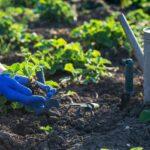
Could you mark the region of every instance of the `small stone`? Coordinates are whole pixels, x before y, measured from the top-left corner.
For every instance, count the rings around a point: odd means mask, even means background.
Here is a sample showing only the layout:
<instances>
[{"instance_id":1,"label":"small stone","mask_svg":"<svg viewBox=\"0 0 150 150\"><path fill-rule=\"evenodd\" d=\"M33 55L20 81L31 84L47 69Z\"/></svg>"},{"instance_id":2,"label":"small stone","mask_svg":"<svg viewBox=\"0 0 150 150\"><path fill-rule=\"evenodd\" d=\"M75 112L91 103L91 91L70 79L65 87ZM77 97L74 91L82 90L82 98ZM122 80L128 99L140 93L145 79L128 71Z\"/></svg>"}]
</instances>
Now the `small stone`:
<instances>
[{"instance_id":1,"label":"small stone","mask_svg":"<svg viewBox=\"0 0 150 150\"><path fill-rule=\"evenodd\" d=\"M126 144L128 148L129 147L132 145L128 143Z\"/></svg>"},{"instance_id":2,"label":"small stone","mask_svg":"<svg viewBox=\"0 0 150 150\"><path fill-rule=\"evenodd\" d=\"M125 127L126 131L127 130L131 128L128 126Z\"/></svg>"}]
</instances>

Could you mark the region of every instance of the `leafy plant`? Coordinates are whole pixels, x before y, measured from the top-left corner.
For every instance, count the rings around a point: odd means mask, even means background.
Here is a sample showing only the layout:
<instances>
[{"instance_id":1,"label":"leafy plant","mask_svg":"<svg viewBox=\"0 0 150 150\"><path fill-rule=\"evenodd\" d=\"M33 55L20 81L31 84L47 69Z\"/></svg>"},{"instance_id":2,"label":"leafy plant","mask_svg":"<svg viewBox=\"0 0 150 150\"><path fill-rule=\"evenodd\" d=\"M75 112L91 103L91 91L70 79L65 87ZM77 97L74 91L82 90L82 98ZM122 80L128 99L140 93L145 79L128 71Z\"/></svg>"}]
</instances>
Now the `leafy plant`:
<instances>
[{"instance_id":1,"label":"leafy plant","mask_svg":"<svg viewBox=\"0 0 150 150\"><path fill-rule=\"evenodd\" d=\"M60 22L72 23L75 18L75 14L70 5L68 4L70 3L65 2L62 0L56 0L58 1L50 0L39 0L37 10L40 14L40 18L45 20L47 20L51 22L57 22L62 23Z\"/></svg>"},{"instance_id":2,"label":"leafy plant","mask_svg":"<svg viewBox=\"0 0 150 150\"><path fill-rule=\"evenodd\" d=\"M99 51L95 50L88 50L86 53L82 48L82 46L78 43L77 42L73 43L67 43L65 40L61 39L55 40L57 39L52 39L54 40L47 41L47 49L49 49L49 53L51 53L51 59L47 59L48 63L50 61L51 67L50 71L52 75L53 74L58 71L65 71L69 72L73 75L74 81L88 82L92 81L93 82L98 82L101 76L106 75L107 73L105 66L107 64L111 64L109 63L111 62L106 59L102 58L102 57ZM38 44L39 47L37 47L41 50L42 46L45 50L46 47L43 47L43 44ZM46 43L45 40L44 43Z\"/></svg>"},{"instance_id":3,"label":"leafy plant","mask_svg":"<svg viewBox=\"0 0 150 150\"><path fill-rule=\"evenodd\" d=\"M64 70L68 71L68 72L72 73L73 77L73 79L74 81L86 84L90 82L97 83L100 79L103 75L104 76L108 75L106 69L105 65L110 64L112 64L108 60L101 57L99 51L93 50L95 51L90 50L85 53L85 61L83 63L83 67L79 68L74 68L73 64L71 63L66 64L64 68Z\"/></svg>"},{"instance_id":4,"label":"leafy plant","mask_svg":"<svg viewBox=\"0 0 150 150\"><path fill-rule=\"evenodd\" d=\"M82 25L76 28L71 32L71 36L76 39L79 39L83 44L83 45L87 47L96 49L101 50L105 49L106 50L109 52L111 52L111 50L117 51L118 53L117 49L124 45L129 46L128 43L124 42L126 41L126 38L122 28L119 22L115 21L114 18L109 17L106 21L96 20L90 20L90 22L86 22ZM128 51L128 48L127 49Z\"/></svg>"},{"instance_id":5,"label":"leafy plant","mask_svg":"<svg viewBox=\"0 0 150 150\"><path fill-rule=\"evenodd\" d=\"M127 14L127 19L130 20L130 23L133 24L143 21L141 22L146 21L148 22L150 19L150 15L146 14L143 10L144 9L139 9L132 11Z\"/></svg>"},{"instance_id":6,"label":"leafy plant","mask_svg":"<svg viewBox=\"0 0 150 150\"><path fill-rule=\"evenodd\" d=\"M111 63L106 59L102 58L102 57L99 51L95 50L89 50L85 52L80 44L76 42L74 43L68 43L63 39L52 39L50 40L43 40L39 42L34 45L34 49L36 49L36 52L32 53L27 50L29 49L25 49L23 52L25 59L25 61L21 63L17 63L12 65L8 67L9 72L12 72L12 74L16 74L25 75L29 77L31 77L35 76L36 72L40 68L38 67L43 66L46 72L50 74L54 74L59 71L65 71L69 72L73 75L74 81L85 82L98 82L101 76L103 76L107 74L106 67L104 66ZM55 83L50 83L54 86L59 86Z\"/></svg>"},{"instance_id":7,"label":"leafy plant","mask_svg":"<svg viewBox=\"0 0 150 150\"><path fill-rule=\"evenodd\" d=\"M19 109L23 108L23 105L17 102L13 102L12 104L11 102L11 106L15 111L15 109Z\"/></svg>"},{"instance_id":8,"label":"leafy plant","mask_svg":"<svg viewBox=\"0 0 150 150\"><path fill-rule=\"evenodd\" d=\"M5 16L5 13L1 13L0 16L0 37L2 44L7 45L9 42L9 46L13 51L13 49L17 49L16 46L21 35L25 28L22 24L19 24L15 23L14 19L10 16Z\"/></svg>"},{"instance_id":9,"label":"leafy plant","mask_svg":"<svg viewBox=\"0 0 150 150\"><path fill-rule=\"evenodd\" d=\"M14 18L16 22L20 22L26 24L29 22L33 22L37 20L38 20L39 16L39 15L35 13L33 9L21 7L8 7L7 9L6 7L5 13L8 15L12 16Z\"/></svg>"},{"instance_id":10,"label":"leafy plant","mask_svg":"<svg viewBox=\"0 0 150 150\"><path fill-rule=\"evenodd\" d=\"M12 16L8 16L5 12L1 11L0 12L0 35L7 34L7 32L10 30L8 30L10 26L14 23L14 20Z\"/></svg>"},{"instance_id":11,"label":"leafy plant","mask_svg":"<svg viewBox=\"0 0 150 150\"><path fill-rule=\"evenodd\" d=\"M28 29L27 23L30 22L35 21L38 17L38 15L33 12L34 11L28 8L14 7L9 7L5 9L5 11L0 10L0 39L1 53L3 54L12 51L19 51L23 48L31 48L29 49L33 50L33 45L44 37L38 35L35 33L30 33Z\"/></svg>"},{"instance_id":12,"label":"leafy plant","mask_svg":"<svg viewBox=\"0 0 150 150\"><path fill-rule=\"evenodd\" d=\"M2 47L1 52L2 53L13 51L19 51L23 48L31 48L29 49L33 50L33 45L37 42L43 38L44 37L40 36L35 33L29 33L27 30L27 26L25 24L17 23L15 21L13 17L9 16L5 16L5 13L1 14L0 15L0 39L1 49ZM6 46L6 51L5 49Z\"/></svg>"},{"instance_id":13,"label":"leafy plant","mask_svg":"<svg viewBox=\"0 0 150 150\"><path fill-rule=\"evenodd\" d=\"M11 43L6 43L4 39L2 38L4 37L0 37L0 54L4 54L9 52L10 51Z\"/></svg>"}]
</instances>

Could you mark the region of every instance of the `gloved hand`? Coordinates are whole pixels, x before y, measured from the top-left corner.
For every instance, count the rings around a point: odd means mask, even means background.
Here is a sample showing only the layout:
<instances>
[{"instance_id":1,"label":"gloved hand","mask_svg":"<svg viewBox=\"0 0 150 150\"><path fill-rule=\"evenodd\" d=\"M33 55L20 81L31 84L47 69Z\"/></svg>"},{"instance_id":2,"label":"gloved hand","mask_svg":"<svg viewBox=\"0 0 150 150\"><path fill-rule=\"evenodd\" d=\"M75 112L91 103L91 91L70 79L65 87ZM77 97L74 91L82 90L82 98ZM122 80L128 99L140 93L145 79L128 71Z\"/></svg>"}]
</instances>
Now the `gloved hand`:
<instances>
[{"instance_id":1,"label":"gloved hand","mask_svg":"<svg viewBox=\"0 0 150 150\"><path fill-rule=\"evenodd\" d=\"M55 93L56 95L56 89L46 85L40 82L36 81L36 83L44 92L45 90L46 95L46 99L50 99ZM17 75L13 78L22 85L26 86L29 82L29 79L28 78L24 76L19 76Z\"/></svg>"},{"instance_id":2,"label":"gloved hand","mask_svg":"<svg viewBox=\"0 0 150 150\"><path fill-rule=\"evenodd\" d=\"M51 97L56 94L57 90L56 89L46 85L40 82L36 81L36 83L44 92L45 90L46 95L45 99L47 100L45 101L44 105L40 105L42 104L38 102L33 103L29 105L27 105L28 107L29 108L36 112L38 114L42 113L43 112L48 110L50 108L47 108L52 106L48 105L52 103L53 105L56 105L54 102L54 104L51 102ZM16 75L14 78L16 81L20 83L20 84L25 86L28 85L29 81L29 80L28 78L24 76L20 76Z\"/></svg>"},{"instance_id":3,"label":"gloved hand","mask_svg":"<svg viewBox=\"0 0 150 150\"><path fill-rule=\"evenodd\" d=\"M47 99L51 99L49 98L56 93L56 90L39 82L36 83L40 86L41 90L42 89L47 93L47 97L43 97L38 95L32 95L32 91L28 88L25 86L28 84L29 80L27 77L20 76L16 76L13 78L11 78L9 74L1 74L0 77L0 94L6 97L8 100L13 101L19 102L26 106L30 106L31 107L37 112L45 107L45 102L46 104Z\"/></svg>"}]
</instances>

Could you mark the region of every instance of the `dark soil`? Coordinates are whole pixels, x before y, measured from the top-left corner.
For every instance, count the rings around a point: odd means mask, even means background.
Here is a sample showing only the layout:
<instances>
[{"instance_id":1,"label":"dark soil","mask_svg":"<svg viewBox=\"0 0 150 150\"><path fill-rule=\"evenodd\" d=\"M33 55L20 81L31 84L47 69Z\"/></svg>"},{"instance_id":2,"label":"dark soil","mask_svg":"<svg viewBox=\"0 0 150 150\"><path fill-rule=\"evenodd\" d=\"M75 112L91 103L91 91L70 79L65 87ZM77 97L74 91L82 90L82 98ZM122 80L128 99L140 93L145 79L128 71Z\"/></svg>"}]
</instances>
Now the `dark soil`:
<instances>
[{"instance_id":1,"label":"dark soil","mask_svg":"<svg viewBox=\"0 0 150 150\"><path fill-rule=\"evenodd\" d=\"M8 53L10 54L0 55L0 62L4 64L10 65L17 62L22 62L24 59L23 55L20 53L12 52Z\"/></svg>"},{"instance_id":2,"label":"dark soil","mask_svg":"<svg viewBox=\"0 0 150 150\"><path fill-rule=\"evenodd\" d=\"M58 150L62 149L79 150L94 150L102 148L106 148L116 150L127 150L133 147L142 147L146 150L150 150L150 123L141 123L138 118L142 109L143 93L143 89L142 85L143 79L138 70L134 79L135 92L126 107L121 111L119 107L121 102L121 98L124 90L124 82L123 71L120 67L116 72L116 68L112 68L112 77L104 78L96 85L92 84L86 85L77 85L73 84L61 89L57 96L63 105L58 110L54 109L47 114L38 116L34 114L20 110L14 110L6 114L0 113L0 150L21 150ZM81 0L76 0L78 12L78 25L93 18L100 19L105 19L106 16L111 15L111 9L119 9L112 6L110 10L106 5L101 7L103 4L96 3L95 8L89 8L82 10L80 8ZM31 31L34 31L39 34L42 34L45 38L62 37L68 41L72 41L69 36L70 32L73 27L52 25L47 27L42 24L31 27ZM100 108L93 113L87 112L78 117L76 114L76 109L72 109L65 113L67 109L66 104L70 103L71 99L75 102L94 102L99 104ZM7 56L0 56L0 62L10 64L24 60L21 54L10 54ZM53 131L49 133L41 131L40 126L52 125ZM73 96L66 96L65 93L69 90L73 90L77 93ZM32 89L35 89L34 93L40 90L33 84ZM124 53L123 56L114 57L114 62L120 58L124 57ZM59 78L56 74L54 78Z\"/></svg>"},{"instance_id":3,"label":"dark soil","mask_svg":"<svg viewBox=\"0 0 150 150\"><path fill-rule=\"evenodd\" d=\"M40 95L45 97L46 95L45 91L42 90L36 82L36 77L35 79L33 78L31 79L30 80L27 86L29 88L32 90L32 94L35 95Z\"/></svg>"},{"instance_id":4,"label":"dark soil","mask_svg":"<svg viewBox=\"0 0 150 150\"><path fill-rule=\"evenodd\" d=\"M54 110L45 115L37 116L31 113L26 113L22 111L17 110L7 114L0 114L0 149L36 149L40 150L51 149L87 149L91 150L98 149L104 147L112 149L127 150L132 147L136 147L140 146L147 150L150 149L150 123L140 123L138 118L139 114L142 109L142 105L141 104L143 99L142 82L142 77L140 74L135 76L135 94L131 99L128 105L121 111L118 106L119 106L124 88L124 80L122 72L122 69L118 70L114 69L112 71L113 78L105 78L101 80L99 84L95 85L91 84L87 86L73 84L60 91L58 96L62 103L62 105L60 109L56 111ZM82 114L80 117L76 115L76 109L72 108L69 112L65 114L67 108L64 104L68 104L70 101L70 99L76 102L97 102L100 106L99 110L95 110L93 115L88 112L84 115ZM53 131L49 133L44 132L40 128L41 126L45 126L49 125L53 127ZM69 89L78 92L73 97L65 96L65 94Z\"/></svg>"}]
</instances>

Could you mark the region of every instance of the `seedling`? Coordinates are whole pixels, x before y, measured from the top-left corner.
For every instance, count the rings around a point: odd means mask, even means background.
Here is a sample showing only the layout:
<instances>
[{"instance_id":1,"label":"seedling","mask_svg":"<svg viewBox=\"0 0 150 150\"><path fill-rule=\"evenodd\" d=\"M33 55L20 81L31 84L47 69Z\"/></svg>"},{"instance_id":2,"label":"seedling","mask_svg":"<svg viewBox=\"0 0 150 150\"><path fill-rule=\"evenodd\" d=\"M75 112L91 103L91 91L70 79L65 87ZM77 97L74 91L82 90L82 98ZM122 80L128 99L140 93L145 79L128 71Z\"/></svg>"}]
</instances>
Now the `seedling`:
<instances>
[{"instance_id":1,"label":"seedling","mask_svg":"<svg viewBox=\"0 0 150 150\"><path fill-rule=\"evenodd\" d=\"M41 126L40 129L46 133L48 134L48 133L52 132L53 128L49 125L45 125L47 126Z\"/></svg>"},{"instance_id":2,"label":"seedling","mask_svg":"<svg viewBox=\"0 0 150 150\"><path fill-rule=\"evenodd\" d=\"M46 1L44 0L39 0L37 9L37 12L39 12L41 20L42 19L43 21L43 19L48 21L52 22L52 21L60 23L60 22L63 23L61 22L68 23L72 23L75 19L76 21L76 15L75 10L74 12L70 4L62 0L53 1L53 0ZM54 16L56 17L53 17Z\"/></svg>"}]
</instances>

